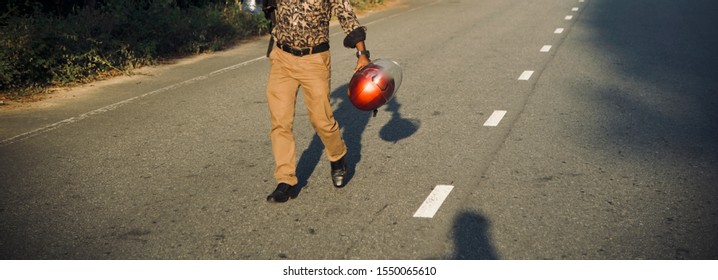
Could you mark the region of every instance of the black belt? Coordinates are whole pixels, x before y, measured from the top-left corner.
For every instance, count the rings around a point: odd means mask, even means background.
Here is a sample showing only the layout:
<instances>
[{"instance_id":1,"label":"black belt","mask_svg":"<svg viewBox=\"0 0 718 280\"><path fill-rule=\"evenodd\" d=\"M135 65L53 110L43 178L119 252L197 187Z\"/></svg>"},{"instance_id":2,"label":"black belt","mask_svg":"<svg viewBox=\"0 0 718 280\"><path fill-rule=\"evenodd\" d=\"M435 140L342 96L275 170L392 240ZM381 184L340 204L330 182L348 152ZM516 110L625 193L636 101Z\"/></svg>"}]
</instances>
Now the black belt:
<instances>
[{"instance_id":1,"label":"black belt","mask_svg":"<svg viewBox=\"0 0 718 280\"><path fill-rule=\"evenodd\" d=\"M299 49L288 46L290 45L277 43L277 47L278 47L284 51L294 55L297 56L302 56L306 55L319 53L324 52L329 50L329 43L323 43L314 47L309 48L305 48Z\"/></svg>"}]
</instances>

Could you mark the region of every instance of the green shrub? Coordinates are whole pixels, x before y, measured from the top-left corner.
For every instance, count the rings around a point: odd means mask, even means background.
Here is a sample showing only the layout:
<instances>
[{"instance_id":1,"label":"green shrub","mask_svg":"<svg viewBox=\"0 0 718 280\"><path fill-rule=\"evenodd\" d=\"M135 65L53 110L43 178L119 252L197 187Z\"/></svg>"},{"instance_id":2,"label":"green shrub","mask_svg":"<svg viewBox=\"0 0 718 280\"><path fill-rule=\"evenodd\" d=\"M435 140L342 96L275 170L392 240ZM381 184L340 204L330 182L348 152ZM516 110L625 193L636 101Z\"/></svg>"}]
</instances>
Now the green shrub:
<instances>
[{"instance_id":1,"label":"green shrub","mask_svg":"<svg viewBox=\"0 0 718 280\"><path fill-rule=\"evenodd\" d=\"M96 9L81 9L61 18L37 11L23 15L5 14L0 19L0 90L12 98L34 93L44 88L85 82L120 73L128 74L136 67L155 64L164 59L203 52L218 50L228 46L237 40L267 32L268 23L262 16L242 12L239 4L207 5L201 8L192 6L182 9L173 1L167 0L145 1L147 5L137 5L123 0L111 0Z\"/></svg>"},{"instance_id":2,"label":"green shrub","mask_svg":"<svg viewBox=\"0 0 718 280\"><path fill-rule=\"evenodd\" d=\"M350 2L354 8L359 9L365 9L380 5L384 3L384 0L350 0Z\"/></svg>"},{"instance_id":3,"label":"green shrub","mask_svg":"<svg viewBox=\"0 0 718 280\"><path fill-rule=\"evenodd\" d=\"M18 98L39 92L49 87L69 85L86 82L120 74L130 74L134 68L155 64L165 59L174 58L186 55L218 50L234 44L237 40L268 33L269 23L263 16L242 12L240 1L234 0L219 1L201 0L104 0L94 8L64 8L63 12L48 12L47 7L25 1L21 8L13 8L10 4L0 15L0 94L12 98ZM382 4L385 0L350 0L356 9L363 9Z\"/></svg>"}]
</instances>

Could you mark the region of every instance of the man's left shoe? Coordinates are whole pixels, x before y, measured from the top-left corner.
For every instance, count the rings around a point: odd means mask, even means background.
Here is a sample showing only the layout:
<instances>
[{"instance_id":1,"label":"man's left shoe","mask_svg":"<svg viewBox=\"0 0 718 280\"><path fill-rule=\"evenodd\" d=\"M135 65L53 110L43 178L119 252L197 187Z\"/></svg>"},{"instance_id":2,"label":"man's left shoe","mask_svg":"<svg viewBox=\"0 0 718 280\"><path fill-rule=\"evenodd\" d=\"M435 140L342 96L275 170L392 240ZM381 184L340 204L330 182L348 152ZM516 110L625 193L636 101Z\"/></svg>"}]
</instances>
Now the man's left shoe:
<instances>
[{"instance_id":1,"label":"man's left shoe","mask_svg":"<svg viewBox=\"0 0 718 280\"><path fill-rule=\"evenodd\" d=\"M297 197L298 194L296 186L285 183L279 183L277 187L267 198L267 202L278 203L282 203L287 201L291 198L293 199Z\"/></svg>"},{"instance_id":2,"label":"man's left shoe","mask_svg":"<svg viewBox=\"0 0 718 280\"><path fill-rule=\"evenodd\" d=\"M347 167L345 161L345 157L343 157L337 161L330 162L331 166L331 175L334 187L341 188L345 186L347 182Z\"/></svg>"}]
</instances>

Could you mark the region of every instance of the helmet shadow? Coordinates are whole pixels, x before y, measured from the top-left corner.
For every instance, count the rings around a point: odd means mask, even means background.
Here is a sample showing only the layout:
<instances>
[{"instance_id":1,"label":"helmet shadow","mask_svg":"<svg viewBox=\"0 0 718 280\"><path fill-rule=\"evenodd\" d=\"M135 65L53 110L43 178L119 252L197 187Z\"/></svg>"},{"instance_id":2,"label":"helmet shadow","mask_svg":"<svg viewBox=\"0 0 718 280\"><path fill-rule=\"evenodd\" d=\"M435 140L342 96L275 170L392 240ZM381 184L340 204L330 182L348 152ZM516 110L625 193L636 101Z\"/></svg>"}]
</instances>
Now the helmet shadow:
<instances>
[{"instance_id":1,"label":"helmet shadow","mask_svg":"<svg viewBox=\"0 0 718 280\"><path fill-rule=\"evenodd\" d=\"M379 133L380 138L385 141L396 143L399 141L409 137L418 131L421 123L419 119L407 119L402 117L399 110L402 105L397 102L397 98L395 97L388 102L386 108L387 111L391 112L392 116L390 120L381 129Z\"/></svg>"}]
</instances>

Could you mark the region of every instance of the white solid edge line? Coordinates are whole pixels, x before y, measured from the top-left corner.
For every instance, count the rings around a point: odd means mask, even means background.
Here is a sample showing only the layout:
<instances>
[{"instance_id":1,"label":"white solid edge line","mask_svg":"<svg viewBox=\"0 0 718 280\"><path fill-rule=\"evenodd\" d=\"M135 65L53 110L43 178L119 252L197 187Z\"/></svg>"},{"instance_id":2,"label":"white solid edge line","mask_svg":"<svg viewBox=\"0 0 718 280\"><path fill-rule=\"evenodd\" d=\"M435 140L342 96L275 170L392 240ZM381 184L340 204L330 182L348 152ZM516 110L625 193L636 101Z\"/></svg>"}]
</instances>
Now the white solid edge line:
<instances>
[{"instance_id":1,"label":"white solid edge line","mask_svg":"<svg viewBox=\"0 0 718 280\"><path fill-rule=\"evenodd\" d=\"M135 100L173 89L202 80L206 79L209 77L239 68L253 62L267 58L263 56L247 61L214 71L206 75L199 76L179 83L168 86L137 96L91 111L78 116L69 118L34 130L11 137L0 141L0 146L11 144L58 128L67 124L70 124L87 118L93 115L110 111ZM437 1L430 3L384 18L379 19L365 24L366 25L372 24L394 17L414 11L419 9L432 6L441 2L443 0L437 0ZM338 32L329 36L334 36L342 32Z\"/></svg>"},{"instance_id":2,"label":"white solid edge line","mask_svg":"<svg viewBox=\"0 0 718 280\"><path fill-rule=\"evenodd\" d=\"M266 58L264 55L247 61L214 71L208 74L196 77L149 92L121 101L85 113L78 116L72 117L37 129L0 141L0 146L10 144L56 129L62 126L76 122L90 117L91 116L111 111L138 99L144 98L159 93L164 92L197 82L197 81L204 80L212 76L236 69Z\"/></svg>"},{"instance_id":3,"label":"white solid edge line","mask_svg":"<svg viewBox=\"0 0 718 280\"><path fill-rule=\"evenodd\" d=\"M530 79L534 72L534 71L527 70L522 73L518 79L519 80L523 80L525 81Z\"/></svg>"},{"instance_id":4,"label":"white solid edge line","mask_svg":"<svg viewBox=\"0 0 718 280\"><path fill-rule=\"evenodd\" d=\"M483 126L494 127L498 126L498 125L504 117L506 115L507 111L503 110L495 110L492 114L487 120L484 124Z\"/></svg>"},{"instance_id":5,"label":"white solid edge line","mask_svg":"<svg viewBox=\"0 0 718 280\"><path fill-rule=\"evenodd\" d=\"M413 216L413 217L418 218L433 218L435 214L453 189L455 186L447 185L437 185Z\"/></svg>"},{"instance_id":6,"label":"white solid edge line","mask_svg":"<svg viewBox=\"0 0 718 280\"><path fill-rule=\"evenodd\" d=\"M552 47L551 45L545 45L541 48L540 52L549 52Z\"/></svg>"}]
</instances>

